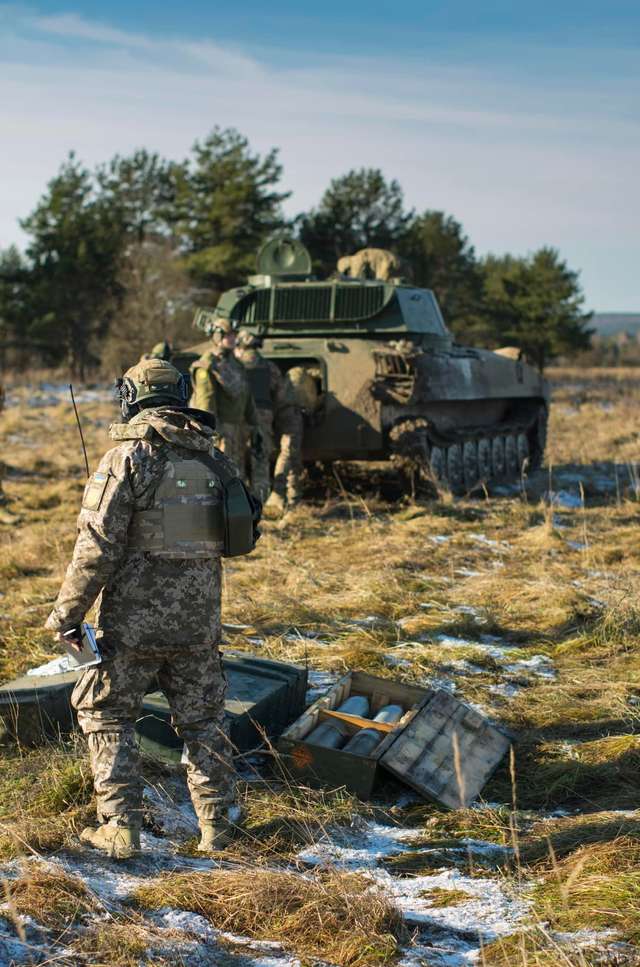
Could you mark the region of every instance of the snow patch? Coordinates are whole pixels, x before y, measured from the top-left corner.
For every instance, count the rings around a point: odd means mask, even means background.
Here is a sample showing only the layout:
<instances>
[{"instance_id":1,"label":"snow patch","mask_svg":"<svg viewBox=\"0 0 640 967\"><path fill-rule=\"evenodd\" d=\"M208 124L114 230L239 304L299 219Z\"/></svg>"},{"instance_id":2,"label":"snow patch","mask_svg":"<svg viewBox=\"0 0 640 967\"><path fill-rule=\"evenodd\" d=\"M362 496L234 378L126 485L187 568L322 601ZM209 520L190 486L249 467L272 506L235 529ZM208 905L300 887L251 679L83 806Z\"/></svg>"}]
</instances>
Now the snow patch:
<instances>
[{"instance_id":1,"label":"snow patch","mask_svg":"<svg viewBox=\"0 0 640 967\"><path fill-rule=\"evenodd\" d=\"M557 673L550 658L544 655L535 655L530 658L517 661L505 666L504 670L510 674L531 673L543 679L551 680L557 678Z\"/></svg>"},{"instance_id":2,"label":"snow patch","mask_svg":"<svg viewBox=\"0 0 640 967\"><path fill-rule=\"evenodd\" d=\"M312 704L326 693L335 683L338 677L337 673L317 670L308 669L308 687L305 700L307 706Z\"/></svg>"},{"instance_id":3,"label":"snow patch","mask_svg":"<svg viewBox=\"0 0 640 967\"><path fill-rule=\"evenodd\" d=\"M407 659L388 654L382 655L386 666L402 669L412 669L412 663Z\"/></svg>"},{"instance_id":4,"label":"snow patch","mask_svg":"<svg viewBox=\"0 0 640 967\"><path fill-rule=\"evenodd\" d=\"M499 683L501 684L496 684L489 687L489 692L496 695L506 698L514 698L523 690L518 686L511 683Z\"/></svg>"},{"instance_id":5,"label":"snow patch","mask_svg":"<svg viewBox=\"0 0 640 967\"><path fill-rule=\"evenodd\" d=\"M376 870L373 875L374 880L383 888L391 900L398 906L409 923L436 925L450 931L467 932L471 929L481 935L484 943L512 933L528 911L528 905L523 901L506 893L498 879L467 876L455 869L448 869L433 874L410 877L395 877L383 870ZM453 906L434 908L427 894L434 889L458 890L469 895L469 899Z\"/></svg>"},{"instance_id":6,"label":"snow patch","mask_svg":"<svg viewBox=\"0 0 640 967\"><path fill-rule=\"evenodd\" d=\"M565 490L561 490L557 492L547 491L546 498L549 504L570 509L577 509L581 507L583 503L582 498L578 495Z\"/></svg>"}]
</instances>

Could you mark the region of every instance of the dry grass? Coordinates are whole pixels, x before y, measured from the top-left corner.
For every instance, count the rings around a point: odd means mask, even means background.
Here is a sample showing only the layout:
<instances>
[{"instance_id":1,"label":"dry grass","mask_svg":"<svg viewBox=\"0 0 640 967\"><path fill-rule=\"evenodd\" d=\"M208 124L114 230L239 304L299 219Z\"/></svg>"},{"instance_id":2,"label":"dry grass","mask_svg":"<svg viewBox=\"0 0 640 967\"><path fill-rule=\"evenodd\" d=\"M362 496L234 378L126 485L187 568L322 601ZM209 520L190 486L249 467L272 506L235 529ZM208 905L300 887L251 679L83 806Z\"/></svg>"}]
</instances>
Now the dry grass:
<instances>
[{"instance_id":1,"label":"dry grass","mask_svg":"<svg viewBox=\"0 0 640 967\"><path fill-rule=\"evenodd\" d=\"M229 930L260 940L279 940L285 948L303 957L321 957L344 967L370 967L391 962L397 952L399 939L406 939L400 914L370 881L359 875L335 872L302 876L291 872L259 868L249 870L219 870L208 873L170 875L140 888L135 893L135 901L144 909L157 909L168 906L194 911L207 917L218 929Z\"/></svg>"},{"instance_id":2,"label":"dry grass","mask_svg":"<svg viewBox=\"0 0 640 967\"><path fill-rule=\"evenodd\" d=\"M420 895L423 898L429 900L431 908L444 908L461 904L469 901L470 895L461 890L437 888L421 891Z\"/></svg>"},{"instance_id":3,"label":"dry grass","mask_svg":"<svg viewBox=\"0 0 640 967\"><path fill-rule=\"evenodd\" d=\"M556 385L549 440L549 469L524 496L418 503L385 501L356 475L342 474L343 490L330 480L312 503L279 522L267 522L255 555L227 562L223 598L223 620L246 625L264 641L259 652L268 657L309 662L311 669L341 671L355 666L411 682L449 677L461 697L477 702L516 732L517 812L524 875L538 877L540 890L531 899L541 918L557 909L559 930L599 921L599 908L614 916L623 936L636 938L634 871L600 864L607 850L629 849L638 836L634 820L602 811L637 807L640 695L640 506L632 480L640 435L640 386L636 370L551 372ZM41 626L56 592L73 543L77 509L84 476L71 409L66 403L36 410L11 408L0 419L11 469L5 487L24 523L17 528L0 524L0 681L54 656L58 649ZM65 845L92 805L82 756L52 763L49 774L46 759L0 750L0 822L13 829L13 839L0 835L0 852L12 856L21 849L49 850ZM235 886L244 897L251 882L244 860L258 853L282 859L364 808L350 799L273 786L250 791L248 834L234 847L233 860L244 864ZM395 812L399 822L415 824L418 844L441 845L440 865L453 864L448 848L466 836L509 846L512 834L509 805L447 814L429 805ZM532 931L491 946L485 962L505 966L594 964L590 953L561 948L541 930L534 916ZM92 466L109 444L105 429L115 413L109 403L81 405ZM505 670L504 665L538 654L549 656L558 674L554 681ZM583 477L584 506L550 508L544 490L579 492L575 472ZM503 768L484 790L486 801L511 804L511 776ZM513 647L508 657L495 659L476 648L485 634L497 635ZM419 872L427 857L410 847L394 861L396 871ZM268 910L281 894L262 893L265 936L275 937ZM506 680L522 687L511 701L489 689ZM572 812L564 819L543 822L537 811L561 807ZM238 649L256 650L243 633L228 632L227 643ZM467 648L447 648L437 638L442 634L467 640ZM291 640L288 632L320 632L322 640ZM599 488L599 476L615 481L608 495ZM475 674L460 672L460 658L475 666ZM311 956L333 957L319 945ZM551 841L557 866L548 860ZM566 912L562 890L572 898Z\"/></svg>"},{"instance_id":4,"label":"dry grass","mask_svg":"<svg viewBox=\"0 0 640 967\"><path fill-rule=\"evenodd\" d=\"M46 927L60 932L77 923L82 916L102 911L101 905L80 879L61 870L38 863L28 863L23 865L21 875L12 881L5 881L6 898L11 909L19 915L26 915Z\"/></svg>"},{"instance_id":5,"label":"dry grass","mask_svg":"<svg viewBox=\"0 0 640 967\"><path fill-rule=\"evenodd\" d=\"M95 813L91 775L84 749L76 740L66 744L52 745L31 751L13 750L13 754L3 757L0 781L0 857L9 858L26 853L54 851L69 843L81 828L93 820Z\"/></svg>"},{"instance_id":6,"label":"dry grass","mask_svg":"<svg viewBox=\"0 0 640 967\"><path fill-rule=\"evenodd\" d=\"M373 812L372 807L359 801L343 790L331 793L293 785L287 782L265 784L256 788L248 787L244 801L246 817L239 849L244 853L248 847L263 854L286 856L316 842L329 827L350 824L356 815L367 815Z\"/></svg>"},{"instance_id":7,"label":"dry grass","mask_svg":"<svg viewBox=\"0 0 640 967\"><path fill-rule=\"evenodd\" d=\"M533 896L538 917L556 929L567 931L583 929L614 929L624 939L636 945L640 940L640 839L628 836L620 836L611 841L582 845L556 864L551 861L552 874L536 887Z\"/></svg>"}]
</instances>

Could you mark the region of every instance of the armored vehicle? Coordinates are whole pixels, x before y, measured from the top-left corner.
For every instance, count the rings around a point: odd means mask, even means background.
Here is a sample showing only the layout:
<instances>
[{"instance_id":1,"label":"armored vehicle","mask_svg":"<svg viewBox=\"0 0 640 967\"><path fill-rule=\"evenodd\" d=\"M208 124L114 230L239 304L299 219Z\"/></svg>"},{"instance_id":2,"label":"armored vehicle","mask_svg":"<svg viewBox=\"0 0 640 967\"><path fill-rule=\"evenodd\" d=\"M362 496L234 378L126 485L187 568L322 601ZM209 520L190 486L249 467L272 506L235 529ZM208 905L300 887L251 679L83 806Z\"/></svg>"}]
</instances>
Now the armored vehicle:
<instances>
[{"instance_id":1,"label":"armored vehicle","mask_svg":"<svg viewBox=\"0 0 640 967\"><path fill-rule=\"evenodd\" d=\"M263 355L276 362L282 371L303 372L317 390L305 410L304 463L340 460L375 461L392 459L404 468L411 468L413 479L428 478L440 481L456 493L465 493L483 481L518 478L523 469L540 466L545 446L549 393L545 380L537 370L520 359L517 351L496 352L457 345L446 325L433 292L396 279L350 277L338 273L323 282L312 276L310 255L298 240L278 236L262 246L257 259L257 273L243 286L224 292L214 310L200 310L194 323L207 333L217 317L227 318L263 338ZM184 369L207 348L205 342L174 359Z\"/></svg>"}]
</instances>

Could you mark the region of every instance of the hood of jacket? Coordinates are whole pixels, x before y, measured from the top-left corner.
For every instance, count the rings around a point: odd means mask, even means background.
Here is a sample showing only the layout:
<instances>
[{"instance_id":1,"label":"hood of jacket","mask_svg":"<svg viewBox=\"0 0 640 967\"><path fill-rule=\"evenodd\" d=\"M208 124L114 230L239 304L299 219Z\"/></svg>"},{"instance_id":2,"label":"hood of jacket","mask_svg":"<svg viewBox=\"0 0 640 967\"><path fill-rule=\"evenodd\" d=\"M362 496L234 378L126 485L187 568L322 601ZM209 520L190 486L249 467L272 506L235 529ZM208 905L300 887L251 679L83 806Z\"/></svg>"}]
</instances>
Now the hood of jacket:
<instances>
[{"instance_id":1,"label":"hood of jacket","mask_svg":"<svg viewBox=\"0 0 640 967\"><path fill-rule=\"evenodd\" d=\"M115 423L110 426L109 433L112 440L120 441L140 439L157 443L164 442L187 449L202 451L211 451L215 434L215 420L211 414L191 408L179 409L165 406L154 408L143 409L127 423Z\"/></svg>"}]
</instances>

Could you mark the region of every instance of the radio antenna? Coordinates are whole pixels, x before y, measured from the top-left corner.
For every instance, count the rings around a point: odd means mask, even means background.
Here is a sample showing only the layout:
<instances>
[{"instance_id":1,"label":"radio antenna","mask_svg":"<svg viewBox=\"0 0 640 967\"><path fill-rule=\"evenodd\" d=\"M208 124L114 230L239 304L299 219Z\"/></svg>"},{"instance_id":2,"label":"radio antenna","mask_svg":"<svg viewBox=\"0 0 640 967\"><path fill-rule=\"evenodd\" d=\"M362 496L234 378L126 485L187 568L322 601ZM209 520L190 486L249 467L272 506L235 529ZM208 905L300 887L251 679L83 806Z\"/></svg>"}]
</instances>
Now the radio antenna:
<instances>
[{"instance_id":1,"label":"radio antenna","mask_svg":"<svg viewBox=\"0 0 640 967\"><path fill-rule=\"evenodd\" d=\"M90 477L90 472L89 465L83 432L75 399L72 384L69 384L69 389L76 420L81 441L87 477Z\"/></svg>"}]
</instances>

